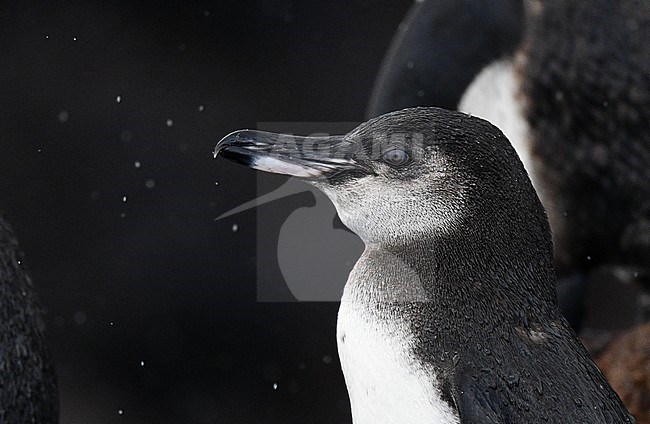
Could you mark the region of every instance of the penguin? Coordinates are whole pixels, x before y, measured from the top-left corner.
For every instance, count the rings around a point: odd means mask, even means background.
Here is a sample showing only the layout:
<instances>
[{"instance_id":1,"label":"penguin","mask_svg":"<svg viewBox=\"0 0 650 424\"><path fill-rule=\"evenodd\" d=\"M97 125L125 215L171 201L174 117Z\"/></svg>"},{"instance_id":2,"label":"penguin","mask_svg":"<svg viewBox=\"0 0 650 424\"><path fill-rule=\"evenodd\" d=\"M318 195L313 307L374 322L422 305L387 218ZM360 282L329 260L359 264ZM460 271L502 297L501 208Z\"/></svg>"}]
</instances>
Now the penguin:
<instances>
[{"instance_id":1,"label":"penguin","mask_svg":"<svg viewBox=\"0 0 650 424\"><path fill-rule=\"evenodd\" d=\"M41 313L37 303L31 281L22 262L22 255L18 249L18 243L8 223L0 216L0 371L0 422L4 424L57 424L59 420L59 411L58 394L55 373L45 339Z\"/></svg>"},{"instance_id":2,"label":"penguin","mask_svg":"<svg viewBox=\"0 0 650 424\"><path fill-rule=\"evenodd\" d=\"M635 423L557 308L552 240L546 214L519 158L503 133L484 119L434 107L405 109L372 119L343 136L299 137L254 130L234 131L217 143L214 154L259 170L297 177L325 192L334 205L343 223L363 240L366 247L345 284L337 322L337 343L355 424L422 423Z\"/></svg>"},{"instance_id":3,"label":"penguin","mask_svg":"<svg viewBox=\"0 0 650 424\"><path fill-rule=\"evenodd\" d=\"M480 0L420 0L414 2L393 38L378 71L366 112L367 119L389 112L415 106L434 106L455 110L464 92L481 70L497 59L513 53L520 41L523 28L523 9L522 0L495 0L488 3Z\"/></svg>"},{"instance_id":4,"label":"penguin","mask_svg":"<svg viewBox=\"0 0 650 424\"><path fill-rule=\"evenodd\" d=\"M608 267L625 281L646 289L650 280L650 133L650 28L650 5L644 1L626 0L614 3L601 0L589 2L551 0L543 2L527 2L527 19L523 42L513 56L491 66L478 76L463 97L458 109L486 118L504 130L518 149L549 216L554 235L556 268L560 275L586 279L597 268ZM641 294L637 322L650 320L650 311ZM492 87L487 96L485 87Z\"/></svg>"},{"instance_id":5,"label":"penguin","mask_svg":"<svg viewBox=\"0 0 650 424\"><path fill-rule=\"evenodd\" d=\"M554 238L556 269L559 275L558 294L563 311L577 331L590 316L584 317L584 297L589 295L588 282L596 272L606 269L629 286L637 285L639 292L636 323L650 319L650 226L650 131L650 4L641 0L583 2L578 0L525 0L519 6L524 12L518 15L499 9L488 8L500 17L493 22L508 22L514 29L507 32L501 24L495 25L511 42L497 41L484 26L478 25L473 37L488 41L482 54L483 60L447 68L447 73L419 74L418 78L393 89L398 83L385 75L397 75L385 69L402 69L404 65L396 55L387 54L370 101L369 111L376 112L374 99L383 98L383 110L420 105L440 105L447 101L445 95L420 101L411 96L408 103L395 100L418 90L434 81L456 80L459 67L464 74L473 74L464 90L452 84L449 90L461 94L456 109L487 119L503 131L516 148L548 213ZM429 1L427 12L417 12L426 21L418 26L409 26L409 37L397 32L392 45L406 38L411 44L402 45L402 51L430 51L428 55L414 56L412 69L421 69L440 56L462 55L463 46L452 44L441 50L430 37L431 32L441 32L439 22L429 18L445 8ZM444 27L471 50L477 41L467 41L466 30L450 22ZM403 22L408 23L418 19L410 15Z\"/></svg>"}]
</instances>

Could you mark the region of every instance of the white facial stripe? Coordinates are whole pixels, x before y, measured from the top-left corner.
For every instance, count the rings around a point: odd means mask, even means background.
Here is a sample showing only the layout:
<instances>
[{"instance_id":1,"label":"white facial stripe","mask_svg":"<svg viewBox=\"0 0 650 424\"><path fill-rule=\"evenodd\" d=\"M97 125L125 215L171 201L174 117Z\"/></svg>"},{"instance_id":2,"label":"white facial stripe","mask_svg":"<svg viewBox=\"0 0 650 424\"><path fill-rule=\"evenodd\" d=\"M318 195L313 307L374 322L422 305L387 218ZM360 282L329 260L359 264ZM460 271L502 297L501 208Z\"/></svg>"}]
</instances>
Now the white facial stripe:
<instances>
[{"instance_id":1,"label":"white facial stripe","mask_svg":"<svg viewBox=\"0 0 650 424\"><path fill-rule=\"evenodd\" d=\"M330 187L326 184L317 184L318 188L325 192L334 204L343 223L354 232L367 244L413 239L428 235L433 232L446 233L454 230L462 218L464 190L460 187L445 193L437 193L428 176L404 181L396 181L380 176L370 176L347 183L343 186ZM437 163L439 165L444 159L440 158Z\"/></svg>"}]
</instances>

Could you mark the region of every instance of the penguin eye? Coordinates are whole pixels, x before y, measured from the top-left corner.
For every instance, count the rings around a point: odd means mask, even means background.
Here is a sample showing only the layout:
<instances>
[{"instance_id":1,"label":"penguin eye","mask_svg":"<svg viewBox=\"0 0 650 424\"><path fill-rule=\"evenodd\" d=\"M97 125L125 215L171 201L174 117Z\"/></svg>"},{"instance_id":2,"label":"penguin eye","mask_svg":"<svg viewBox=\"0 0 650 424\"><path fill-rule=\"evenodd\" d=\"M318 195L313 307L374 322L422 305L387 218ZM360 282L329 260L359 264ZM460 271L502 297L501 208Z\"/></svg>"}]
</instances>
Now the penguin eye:
<instances>
[{"instance_id":1,"label":"penguin eye","mask_svg":"<svg viewBox=\"0 0 650 424\"><path fill-rule=\"evenodd\" d=\"M409 153L405 150L400 148L393 148L384 152L382 157L384 161L390 165L395 166L401 166L407 163L410 159Z\"/></svg>"}]
</instances>

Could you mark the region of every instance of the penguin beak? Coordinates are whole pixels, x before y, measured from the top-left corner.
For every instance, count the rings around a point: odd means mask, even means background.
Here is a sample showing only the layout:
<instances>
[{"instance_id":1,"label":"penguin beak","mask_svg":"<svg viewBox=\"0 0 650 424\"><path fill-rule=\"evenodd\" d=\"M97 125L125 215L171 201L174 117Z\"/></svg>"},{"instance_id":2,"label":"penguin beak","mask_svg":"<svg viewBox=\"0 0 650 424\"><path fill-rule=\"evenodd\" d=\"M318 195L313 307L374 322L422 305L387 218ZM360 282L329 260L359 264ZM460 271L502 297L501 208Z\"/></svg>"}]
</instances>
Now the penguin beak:
<instances>
[{"instance_id":1,"label":"penguin beak","mask_svg":"<svg viewBox=\"0 0 650 424\"><path fill-rule=\"evenodd\" d=\"M352 143L344 140L344 136L333 136L311 137L289 135L255 130L238 130L226 136L218 142L214 150L214 157L220 156L252 168L268 172L293 176L309 180L317 180L328 179L345 172L353 172L367 174L374 173L372 169L355 159L355 153L359 153L359 148Z\"/></svg>"}]
</instances>

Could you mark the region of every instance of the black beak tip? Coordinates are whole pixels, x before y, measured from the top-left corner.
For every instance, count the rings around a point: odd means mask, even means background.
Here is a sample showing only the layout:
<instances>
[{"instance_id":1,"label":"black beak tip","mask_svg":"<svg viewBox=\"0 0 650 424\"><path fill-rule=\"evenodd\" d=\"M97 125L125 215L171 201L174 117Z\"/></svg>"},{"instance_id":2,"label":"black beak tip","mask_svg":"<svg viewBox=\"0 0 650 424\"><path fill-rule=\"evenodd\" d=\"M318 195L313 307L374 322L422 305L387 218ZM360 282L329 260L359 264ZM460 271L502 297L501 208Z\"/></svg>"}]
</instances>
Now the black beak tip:
<instances>
[{"instance_id":1,"label":"black beak tip","mask_svg":"<svg viewBox=\"0 0 650 424\"><path fill-rule=\"evenodd\" d=\"M237 146L241 141L245 137L242 137L250 131L248 130L237 130L223 137L216 145L213 151L213 155L215 159L220 155L225 157L228 148L233 146Z\"/></svg>"},{"instance_id":2,"label":"black beak tip","mask_svg":"<svg viewBox=\"0 0 650 424\"><path fill-rule=\"evenodd\" d=\"M243 129L232 132L224 137L218 142L213 151L214 158L220 155L225 157L225 153L230 150L240 150L245 149L252 152L255 151L267 149L273 146L273 140L269 140L269 135L276 136L276 134L247 129Z\"/></svg>"},{"instance_id":3,"label":"black beak tip","mask_svg":"<svg viewBox=\"0 0 650 424\"><path fill-rule=\"evenodd\" d=\"M249 167L253 166L255 161L253 157L239 149L233 149L224 148L217 152L215 156L218 155L233 162Z\"/></svg>"}]
</instances>

